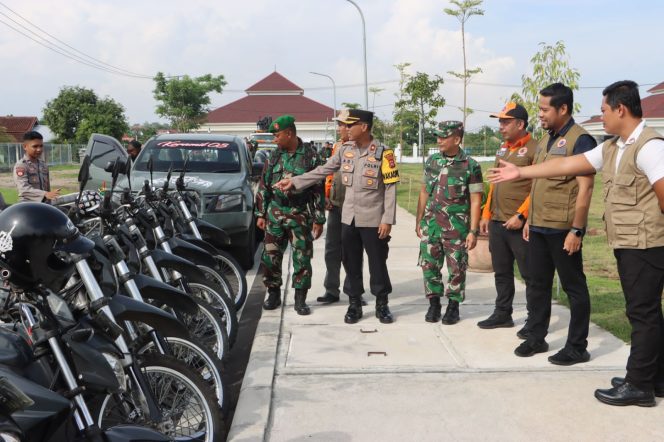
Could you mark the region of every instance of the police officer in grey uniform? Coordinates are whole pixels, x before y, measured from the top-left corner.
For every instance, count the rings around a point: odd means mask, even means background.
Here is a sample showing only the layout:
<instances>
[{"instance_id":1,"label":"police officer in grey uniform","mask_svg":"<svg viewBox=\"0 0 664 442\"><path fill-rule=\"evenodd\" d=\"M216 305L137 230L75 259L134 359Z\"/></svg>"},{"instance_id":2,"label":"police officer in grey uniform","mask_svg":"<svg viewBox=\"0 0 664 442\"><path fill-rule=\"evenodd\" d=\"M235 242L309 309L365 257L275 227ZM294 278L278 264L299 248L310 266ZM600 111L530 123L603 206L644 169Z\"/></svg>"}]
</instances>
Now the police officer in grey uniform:
<instances>
[{"instance_id":1,"label":"police officer in grey uniform","mask_svg":"<svg viewBox=\"0 0 664 442\"><path fill-rule=\"evenodd\" d=\"M59 196L60 189L51 191L48 165L42 158L44 146L43 141L43 136L38 132L34 131L30 131L24 134L23 141L24 156L15 164L13 171L13 175L18 191L19 202L29 201L34 202L48 202Z\"/></svg>"},{"instance_id":2,"label":"police officer in grey uniform","mask_svg":"<svg viewBox=\"0 0 664 442\"><path fill-rule=\"evenodd\" d=\"M400 180L394 152L380 144L371 134L373 122L373 112L350 108L341 112L336 120L347 126L350 143L345 144L329 158L326 164L302 175L280 181L277 185L285 190L292 188L303 189L315 184L328 175L340 170L342 174L342 184L346 190L341 216L342 228L342 260L346 274L343 290L350 297L350 304L344 320L348 324L357 323L362 316L361 296L364 291L362 272L362 251L366 251L369 264L371 293L376 296L376 317L383 323L393 323L393 318L388 306L388 296L392 289L386 264L391 227L396 221L396 183Z\"/></svg>"}]
</instances>

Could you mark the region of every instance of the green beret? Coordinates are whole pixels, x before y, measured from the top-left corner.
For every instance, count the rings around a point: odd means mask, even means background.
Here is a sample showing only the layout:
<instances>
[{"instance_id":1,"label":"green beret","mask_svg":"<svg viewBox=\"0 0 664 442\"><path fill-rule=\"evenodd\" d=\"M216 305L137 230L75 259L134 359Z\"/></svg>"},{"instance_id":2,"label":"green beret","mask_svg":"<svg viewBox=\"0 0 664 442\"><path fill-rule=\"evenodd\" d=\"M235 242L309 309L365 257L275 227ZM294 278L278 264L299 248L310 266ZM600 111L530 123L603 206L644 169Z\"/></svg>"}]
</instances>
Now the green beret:
<instances>
[{"instance_id":1,"label":"green beret","mask_svg":"<svg viewBox=\"0 0 664 442\"><path fill-rule=\"evenodd\" d=\"M269 132L274 133L284 130L288 128L295 128L295 118L290 115L282 115L274 120L271 124L269 128Z\"/></svg>"},{"instance_id":2,"label":"green beret","mask_svg":"<svg viewBox=\"0 0 664 442\"><path fill-rule=\"evenodd\" d=\"M443 121L438 124L438 128L433 130L433 133L437 136L442 138L446 138L455 134L456 131L463 130L463 123L460 121Z\"/></svg>"}]
</instances>

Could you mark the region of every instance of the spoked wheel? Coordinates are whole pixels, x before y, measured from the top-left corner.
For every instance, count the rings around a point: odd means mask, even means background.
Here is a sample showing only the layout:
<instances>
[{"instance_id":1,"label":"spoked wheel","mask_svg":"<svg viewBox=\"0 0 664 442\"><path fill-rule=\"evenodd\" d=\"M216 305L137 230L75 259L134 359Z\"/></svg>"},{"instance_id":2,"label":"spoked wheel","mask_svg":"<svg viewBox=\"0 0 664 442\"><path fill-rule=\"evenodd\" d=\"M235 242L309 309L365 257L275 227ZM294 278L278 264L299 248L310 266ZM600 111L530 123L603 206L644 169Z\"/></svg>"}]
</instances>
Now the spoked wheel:
<instances>
[{"instance_id":1,"label":"spoked wheel","mask_svg":"<svg viewBox=\"0 0 664 442\"><path fill-rule=\"evenodd\" d=\"M182 362L200 374L203 379L215 390L217 397L219 406L225 415L228 407L228 396L226 392L226 385L223 378L223 369L221 361L211 351L188 340L182 338L176 337L163 336L170 350L170 355ZM150 335L143 335L136 346L138 355L147 354L160 354L156 346Z\"/></svg>"},{"instance_id":2,"label":"spoked wheel","mask_svg":"<svg viewBox=\"0 0 664 442\"><path fill-rule=\"evenodd\" d=\"M214 400L214 393L208 384L196 373L183 363L169 356L148 354L142 357L142 370L155 401L162 414L162 422L154 423L145 418L142 412L129 397L131 393L114 394L105 397L96 415L99 426L103 429L122 424L129 424L149 426L176 440L210 442L222 441L226 437L223 419Z\"/></svg>"},{"instance_id":3,"label":"spoked wheel","mask_svg":"<svg viewBox=\"0 0 664 442\"><path fill-rule=\"evenodd\" d=\"M230 346L225 324L224 320L220 317L215 308L203 301L194 297L195 302L197 303L199 308L193 315L185 312L173 312L183 323L193 338L194 338L201 344L212 350L217 357L222 361L227 357Z\"/></svg>"},{"instance_id":4,"label":"spoked wheel","mask_svg":"<svg viewBox=\"0 0 664 442\"><path fill-rule=\"evenodd\" d=\"M236 310L240 310L245 303L248 291L247 283L245 273L241 266L238 262L230 253L220 250L218 255L215 256L221 274L225 277L229 284L232 291L232 298L234 302Z\"/></svg>"},{"instance_id":5,"label":"spoked wheel","mask_svg":"<svg viewBox=\"0 0 664 442\"><path fill-rule=\"evenodd\" d=\"M237 315L232 301L225 296L219 288L206 281L201 282L190 280L188 284L191 296L216 310L221 317L228 338L229 346L232 347L236 340L238 329L238 324Z\"/></svg>"}]
</instances>

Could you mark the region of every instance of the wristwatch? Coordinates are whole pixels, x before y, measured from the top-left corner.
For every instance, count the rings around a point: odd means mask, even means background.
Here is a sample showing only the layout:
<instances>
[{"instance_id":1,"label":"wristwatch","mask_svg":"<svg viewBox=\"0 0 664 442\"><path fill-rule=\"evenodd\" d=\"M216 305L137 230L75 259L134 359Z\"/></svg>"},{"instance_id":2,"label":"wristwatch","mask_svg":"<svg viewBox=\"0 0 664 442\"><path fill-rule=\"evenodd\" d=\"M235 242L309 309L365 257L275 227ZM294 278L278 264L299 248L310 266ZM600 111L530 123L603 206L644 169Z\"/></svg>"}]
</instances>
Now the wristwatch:
<instances>
[{"instance_id":1,"label":"wristwatch","mask_svg":"<svg viewBox=\"0 0 664 442\"><path fill-rule=\"evenodd\" d=\"M477 229L470 229L469 233L471 233L477 237L479 234L479 230Z\"/></svg>"},{"instance_id":2,"label":"wristwatch","mask_svg":"<svg viewBox=\"0 0 664 442\"><path fill-rule=\"evenodd\" d=\"M570 230L571 233L578 237L583 237L585 234L585 227L583 228L572 227Z\"/></svg>"},{"instance_id":3,"label":"wristwatch","mask_svg":"<svg viewBox=\"0 0 664 442\"><path fill-rule=\"evenodd\" d=\"M526 219L522 213L517 213L517 218L522 221L524 221Z\"/></svg>"}]
</instances>

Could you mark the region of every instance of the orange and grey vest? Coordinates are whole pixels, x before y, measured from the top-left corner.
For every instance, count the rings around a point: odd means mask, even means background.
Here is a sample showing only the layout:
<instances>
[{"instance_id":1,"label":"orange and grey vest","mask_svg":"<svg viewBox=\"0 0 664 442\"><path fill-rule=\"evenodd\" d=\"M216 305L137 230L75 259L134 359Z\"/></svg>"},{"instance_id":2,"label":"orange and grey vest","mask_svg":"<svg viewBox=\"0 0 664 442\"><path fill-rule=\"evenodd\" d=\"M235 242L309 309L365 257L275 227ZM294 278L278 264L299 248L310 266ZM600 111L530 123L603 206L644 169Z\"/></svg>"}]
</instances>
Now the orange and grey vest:
<instances>
[{"instance_id":1,"label":"orange and grey vest","mask_svg":"<svg viewBox=\"0 0 664 442\"><path fill-rule=\"evenodd\" d=\"M664 246L664 217L659 206L658 199L646 175L636 167L636 159L639 152L648 141L655 139L664 139L664 137L651 128L645 127L635 142L626 146L617 170L616 163L618 149L616 137L606 141L603 146L603 164L602 171L604 186L605 213L604 218L609 246L613 248L644 249Z\"/></svg>"},{"instance_id":2,"label":"orange and grey vest","mask_svg":"<svg viewBox=\"0 0 664 442\"><path fill-rule=\"evenodd\" d=\"M576 199L578 192L578 185L574 176L556 176L558 177L534 179L532 184L530 210L528 219L531 226L544 227L565 230L571 228L575 214ZM582 127L574 123L565 134L555 139L551 148L547 153L547 145L551 136L547 134L539 141L535 158L535 164L555 159L573 155L574 146L581 135L588 134Z\"/></svg>"},{"instance_id":3,"label":"orange and grey vest","mask_svg":"<svg viewBox=\"0 0 664 442\"><path fill-rule=\"evenodd\" d=\"M494 184L491 199L491 206L492 220L504 222L516 214L518 209L531 191L532 179L519 179L517 180ZM499 167L499 160L503 160L521 167L531 165L534 160L536 149L538 144L532 137L524 146L512 151L502 148L497 152L494 167Z\"/></svg>"}]
</instances>

